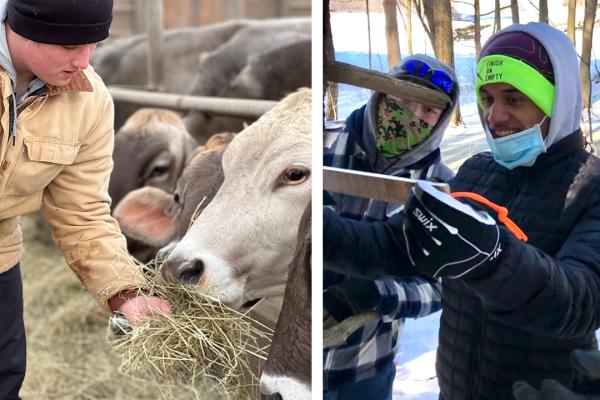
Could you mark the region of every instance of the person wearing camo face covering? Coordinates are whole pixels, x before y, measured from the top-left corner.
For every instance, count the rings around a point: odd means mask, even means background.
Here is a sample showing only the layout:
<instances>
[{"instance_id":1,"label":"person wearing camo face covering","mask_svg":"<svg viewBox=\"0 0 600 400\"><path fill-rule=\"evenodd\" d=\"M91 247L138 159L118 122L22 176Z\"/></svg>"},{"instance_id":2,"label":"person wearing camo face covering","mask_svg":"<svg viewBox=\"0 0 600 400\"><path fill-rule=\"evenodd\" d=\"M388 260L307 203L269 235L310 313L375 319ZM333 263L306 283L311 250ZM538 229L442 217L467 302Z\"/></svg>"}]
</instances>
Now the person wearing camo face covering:
<instances>
[{"instance_id":1,"label":"person wearing camo face covering","mask_svg":"<svg viewBox=\"0 0 600 400\"><path fill-rule=\"evenodd\" d=\"M396 176L447 181L454 175L441 161L439 146L450 116L458 100L458 86L454 72L451 68L428 56L416 55L405 59L389 73L394 78L411 82L446 94L451 101L446 108L434 108L415 102L376 92L367 104L354 111L348 118L343 131L333 133L335 140L324 151L324 165ZM391 399L392 385L395 373L394 357L398 344L398 337L405 318L418 318L438 311L441 307L440 286L438 280L420 276L397 279L365 280L327 271L324 275L324 325L332 324L367 310L376 310L382 319L367 324L353 333L343 345L324 350L324 399ZM401 210L401 205L331 193L326 193L334 203L333 210L344 219L375 221L385 219Z\"/></svg>"},{"instance_id":2,"label":"person wearing camo face covering","mask_svg":"<svg viewBox=\"0 0 600 400\"><path fill-rule=\"evenodd\" d=\"M377 148L384 156L389 158L400 156L418 145L429 137L434 127L443 111L443 109L431 107L415 102L401 99L390 95L383 95L379 103L377 113Z\"/></svg>"}]
</instances>

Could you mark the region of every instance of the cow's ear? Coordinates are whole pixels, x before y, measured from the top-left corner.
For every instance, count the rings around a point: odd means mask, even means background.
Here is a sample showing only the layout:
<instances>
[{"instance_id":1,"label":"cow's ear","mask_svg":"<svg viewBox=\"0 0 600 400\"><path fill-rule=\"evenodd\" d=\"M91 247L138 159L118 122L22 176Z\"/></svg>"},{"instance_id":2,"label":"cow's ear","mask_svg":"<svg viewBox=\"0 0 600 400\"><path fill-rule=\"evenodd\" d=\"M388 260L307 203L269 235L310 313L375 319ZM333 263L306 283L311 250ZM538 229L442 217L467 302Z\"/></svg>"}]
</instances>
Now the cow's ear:
<instances>
[{"instance_id":1,"label":"cow's ear","mask_svg":"<svg viewBox=\"0 0 600 400\"><path fill-rule=\"evenodd\" d=\"M114 210L113 215L120 225L123 233L129 237L154 247L161 247L167 244L174 238L176 230L176 224L173 216L169 215L173 207L173 195L157 188L151 187L145 187L131 192L121 200Z\"/></svg>"}]
</instances>

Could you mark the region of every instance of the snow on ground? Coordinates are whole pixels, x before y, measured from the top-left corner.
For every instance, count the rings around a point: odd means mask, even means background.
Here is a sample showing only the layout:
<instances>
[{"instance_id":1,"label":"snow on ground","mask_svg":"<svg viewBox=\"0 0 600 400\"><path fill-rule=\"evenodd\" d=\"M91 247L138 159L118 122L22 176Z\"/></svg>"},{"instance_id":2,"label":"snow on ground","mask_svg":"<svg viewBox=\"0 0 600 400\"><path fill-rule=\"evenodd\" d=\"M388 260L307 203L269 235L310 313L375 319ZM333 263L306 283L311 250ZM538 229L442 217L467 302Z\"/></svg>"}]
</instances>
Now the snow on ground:
<instances>
[{"instance_id":1,"label":"snow on ground","mask_svg":"<svg viewBox=\"0 0 600 400\"><path fill-rule=\"evenodd\" d=\"M437 346L440 312L415 320L407 320L400 341L399 349L396 356L397 370L394 386L394 400L437 400L439 391L435 374L435 351ZM472 41L455 42L455 65L461 89L460 104L464 125L448 127L442 145L443 160L454 172L469 156L482 151L488 151L475 103L474 88L475 51ZM387 71L385 35L385 17L380 14L371 14L370 20L371 40L371 53L370 57L366 14L331 13L332 32L337 60L368 68L370 59L372 69ZM370 96L370 91L346 85L340 85L339 96L338 119L345 119L351 111L366 103ZM600 153L600 84L595 82L592 89L592 122L595 140L596 154ZM415 14L413 18L413 52L433 55L433 51ZM565 29L567 9L553 4L550 10L550 18L558 28ZM537 13L527 4L520 2L520 18L522 23L537 20ZM407 45L402 19L398 14L398 21L401 37L401 52L406 56ZM454 1L460 19L468 19L472 9ZM600 50L600 32L594 35L592 59L599 55L593 49ZM512 22L508 9L502 16L502 26L506 27ZM493 14L481 18L481 25L493 26ZM482 44L492 33L489 27L482 31ZM472 22L454 21L454 28L467 26ZM578 6L578 21L583 14L583 6ZM581 29L577 37L579 51ZM587 124L587 116L583 116L582 124ZM592 76L597 76L597 69L593 68ZM482 13L492 10L483 8Z\"/></svg>"},{"instance_id":2,"label":"snow on ground","mask_svg":"<svg viewBox=\"0 0 600 400\"><path fill-rule=\"evenodd\" d=\"M398 364L396 368L396 381L404 383L401 385L394 385L393 392L393 397L396 398L415 400L437 399L438 384L435 372L430 367L435 364L436 350L431 350L404 364Z\"/></svg>"}]
</instances>

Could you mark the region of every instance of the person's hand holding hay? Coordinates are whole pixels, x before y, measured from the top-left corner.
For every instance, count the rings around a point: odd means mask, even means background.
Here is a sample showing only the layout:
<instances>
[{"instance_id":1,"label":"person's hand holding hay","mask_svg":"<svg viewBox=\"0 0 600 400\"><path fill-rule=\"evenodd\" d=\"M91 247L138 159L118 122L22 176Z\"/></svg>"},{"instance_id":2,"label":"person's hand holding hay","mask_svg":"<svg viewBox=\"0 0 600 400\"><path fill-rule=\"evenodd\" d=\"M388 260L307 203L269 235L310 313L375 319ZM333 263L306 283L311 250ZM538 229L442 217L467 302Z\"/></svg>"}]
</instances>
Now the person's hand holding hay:
<instances>
[{"instance_id":1,"label":"person's hand holding hay","mask_svg":"<svg viewBox=\"0 0 600 400\"><path fill-rule=\"evenodd\" d=\"M139 291L126 291L114 296L109 302L110 308L127 320L127 324L133 326L137 326L143 323L144 318L164 314L169 315L172 311L169 301L153 296L140 295Z\"/></svg>"},{"instance_id":2,"label":"person's hand holding hay","mask_svg":"<svg viewBox=\"0 0 600 400\"><path fill-rule=\"evenodd\" d=\"M169 385L195 385L202 384L205 391L207 385L234 398L246 395L257 394L258 374L258 367L266 358L272 332L269 328L251 319L247 314L231 309L208 295L198 292L197 287L189 287L181 285L166 285L156 282L153 276L152 293L169 300L173 309L173 314L162 313L147 319L143 324L128 331L118 341L118 348L123 351L121 372L134 377L148 379Z\"/></svg>"}]
</instances>

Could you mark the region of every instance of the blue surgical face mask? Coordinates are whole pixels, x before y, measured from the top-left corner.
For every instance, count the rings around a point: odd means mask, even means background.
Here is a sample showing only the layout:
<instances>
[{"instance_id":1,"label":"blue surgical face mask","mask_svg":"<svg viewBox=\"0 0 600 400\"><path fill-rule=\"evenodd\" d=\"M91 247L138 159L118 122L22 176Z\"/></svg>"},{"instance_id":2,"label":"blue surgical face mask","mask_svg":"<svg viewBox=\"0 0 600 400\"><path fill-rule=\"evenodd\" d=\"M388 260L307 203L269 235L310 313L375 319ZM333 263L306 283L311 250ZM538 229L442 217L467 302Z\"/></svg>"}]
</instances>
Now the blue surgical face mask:
<instances>
[{"instance_id":1,"label":"blue surgical face mask","mask_svg":"<svg viewBox=\"0 0 600 400\"><path fill-rule=\"evenodd\" d=\"M534 164L539 155L546 152L546 147L542 136L540 127L546 118L545 115L541 122L530 128L522 131L502 138L494 139L485 123L484 126L487 141L496 162L508 169L513 169L520 166L530 166Z\"/></svg>"}]
</instances>

